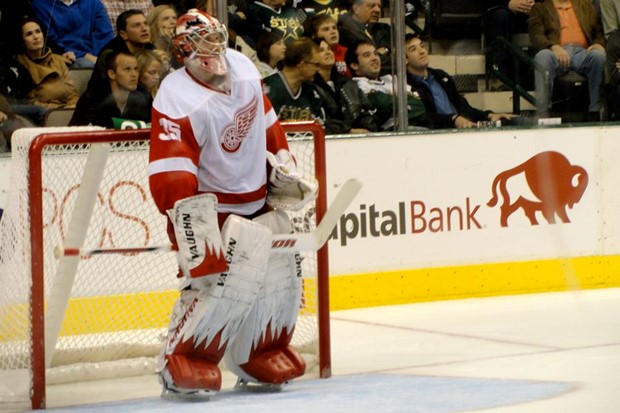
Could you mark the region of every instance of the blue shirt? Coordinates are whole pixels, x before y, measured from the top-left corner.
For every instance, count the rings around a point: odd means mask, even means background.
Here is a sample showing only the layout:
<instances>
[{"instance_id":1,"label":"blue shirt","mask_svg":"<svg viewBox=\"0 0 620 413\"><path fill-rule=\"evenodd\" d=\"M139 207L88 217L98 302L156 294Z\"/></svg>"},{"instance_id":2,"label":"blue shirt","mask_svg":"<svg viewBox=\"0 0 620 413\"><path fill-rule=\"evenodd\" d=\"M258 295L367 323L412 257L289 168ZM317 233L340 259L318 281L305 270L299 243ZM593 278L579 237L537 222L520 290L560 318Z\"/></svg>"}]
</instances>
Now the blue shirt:
<instances>
[{"instance_id":1,"label":"blue shirt","mask_svg":"<svg viewBox=\"0 0 620 413\"><path fill-rule=\"evenodd\" d=\"M435 78L431 73L426 77L418 75L411 75L427 86L431 92L437 113L441 114L445 114L449 115L456 114L456 110L450 101L447 94L445 90Z\"/></svg>"},{"instance_id":2,"label":"blue shirt","mask_svg":"<svg viewBox=\"0 0 620 413\"><path fill-rule=\"evenodd\" d=\"M46 0L32 0L32 7L36 18L45 25L50 39L60 50L54 50L60 54L73 51L78 59L88 53L97 56L101 50L114 36L113 31L104 6L100 0L75 0L68 6L62 1Z\"/></svg>"}]
</instances>

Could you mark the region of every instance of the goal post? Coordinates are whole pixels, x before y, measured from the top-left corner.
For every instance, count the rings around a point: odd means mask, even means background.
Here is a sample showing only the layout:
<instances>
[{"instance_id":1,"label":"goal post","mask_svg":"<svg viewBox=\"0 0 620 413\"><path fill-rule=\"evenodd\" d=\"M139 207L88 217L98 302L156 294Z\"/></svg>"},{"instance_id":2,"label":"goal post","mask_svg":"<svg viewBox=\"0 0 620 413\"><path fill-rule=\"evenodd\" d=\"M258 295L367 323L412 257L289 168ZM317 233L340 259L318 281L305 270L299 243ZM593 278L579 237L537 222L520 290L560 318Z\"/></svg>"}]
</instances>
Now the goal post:
<instances>
[{"instance_id":1,"label":"goal post","mask_svg":"<svg viewBox=\"0 0 620 413\"><path fill-rule=\"evenodd\" d=\"M112 131L94 127L21 129L14 135L11 165L11 185L0 227L0 338L0 406L4 403L30 402L33 409L46 408L46 384L101 379L125 375L151 374L155 372L156 359L161 349L173 303L178 295L177 263L173 253L117 254L103 256L54 258L54 248L59 245L70 247L112 247L161 245L167 243L166 222L153 203L148 188L148 130ZM326 244L318 252L303 252L304 288L299 318L292 344L303 354L313 375L325 378L331 375L329 324L328 252ZM319 195L316 202L289 216L296 231L305 232L313 230L326 211L325 140L322 128L313 122L283 123L290 146L303 176L315 175L319 183Z\"/></svg>"}]
</instances>

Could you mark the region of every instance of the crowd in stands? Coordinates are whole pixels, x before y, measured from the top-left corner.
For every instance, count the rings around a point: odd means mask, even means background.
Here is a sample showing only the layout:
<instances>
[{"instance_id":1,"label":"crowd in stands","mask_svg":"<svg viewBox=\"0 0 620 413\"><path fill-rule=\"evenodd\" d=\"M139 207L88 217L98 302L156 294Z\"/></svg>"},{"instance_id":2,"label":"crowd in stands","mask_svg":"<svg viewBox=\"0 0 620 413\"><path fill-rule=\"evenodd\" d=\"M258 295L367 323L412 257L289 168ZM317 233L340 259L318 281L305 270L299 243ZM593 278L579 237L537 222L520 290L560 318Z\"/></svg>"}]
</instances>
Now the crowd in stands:
<instances>
[{"instance_id":1,"label":"crowd in stands","mask_svg":"<svg viewBox=\"0 0 620 413\"><path fill-rule=\"evenodd\" d=\"M152 102L163 79L170 73L183 67L175 58L173 43L178 16L194 7L216 14L214 0L42 0L18 1L0 0L0 151L10 150L10 132L18 127L44 126L47 112L59 108L74 110L70 125L97 125L112 128L124 119L146 125L150 122ZM263 81L265 92L281 120L318 120L328 134L366 133L394 130L394 86L397 82L391 39L392 27L381 18L390 2L375 0L227 0L227 13L229 46L242 52L253 61ZM487 40L502 37L509 39L517 32L527 33L536 53L533 60L549 73L535 71L533 75L539 116L547 116L551 109L551 96L554 79L571 70L587 77L589 89L589 113L596 114L606 104L612 121L620 119L620 0L482 0L483 32ZM445 71L429 67L429 54L423 31L410 21L425 5L420 1L406 1L407 34L402 43L405 57L407 120L410 129L469 128L498 121L509 123L519 118L516 114L498 113L472 107L457 89L454 79ZM497 50L486 60L509 77L513 67L510 52ZM71 70L87 68L92 72L86 90L78 91L72 80ZM498 79L491 77L491 90L505 88Z\"/></svg>"}]
</instances>

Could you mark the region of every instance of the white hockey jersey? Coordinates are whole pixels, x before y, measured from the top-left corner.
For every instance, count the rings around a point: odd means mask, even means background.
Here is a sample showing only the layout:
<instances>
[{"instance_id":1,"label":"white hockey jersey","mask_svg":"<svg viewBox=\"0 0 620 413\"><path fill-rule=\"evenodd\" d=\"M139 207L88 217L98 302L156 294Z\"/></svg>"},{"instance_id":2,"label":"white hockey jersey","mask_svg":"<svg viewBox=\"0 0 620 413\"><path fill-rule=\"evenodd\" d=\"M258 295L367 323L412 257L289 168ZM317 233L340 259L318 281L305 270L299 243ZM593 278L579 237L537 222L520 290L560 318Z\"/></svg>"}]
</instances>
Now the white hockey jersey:
<instances>
[{"instance_id":1,"label":"white hockey jersey","mask_svg":"<svg viewBox=\"0 0 620 413\"><path fill-rule=\"evenodd\" d=\"M229 48L225 54L231 77L230 93L217 91L202 83L184 69L177 70L164 79L153 104L149 173L151 191L158 207L162 213L171 208L176 200L208 191L218 196L218 211L246 215L254 213L264 205L267 187L266 150L275 153L282 148L288 149L286 138L269 101L262 92L260 76L250 59Z\"/></svg>"}]
</instances>

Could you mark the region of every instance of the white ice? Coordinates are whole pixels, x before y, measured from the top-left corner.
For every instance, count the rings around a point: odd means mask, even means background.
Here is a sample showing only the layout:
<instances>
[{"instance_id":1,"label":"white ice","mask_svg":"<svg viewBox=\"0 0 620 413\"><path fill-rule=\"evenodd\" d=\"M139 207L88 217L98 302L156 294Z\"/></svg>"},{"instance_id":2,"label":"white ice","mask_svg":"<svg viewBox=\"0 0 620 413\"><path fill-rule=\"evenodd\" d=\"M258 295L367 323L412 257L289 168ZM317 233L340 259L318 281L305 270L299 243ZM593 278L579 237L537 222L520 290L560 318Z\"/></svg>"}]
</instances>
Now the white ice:
<instances>
[{"instance_id":1,"label":"white ice","mask_svg":"<svg viewBox=\"0 0 620 413\"><path fill-rule=\"evenodd\" d=\"M227 373L224 378L224 390L207 402L195 403L165 401L159 398L160 388L154 375L113 381L51 386L48 390L47 403L49 411L99 413L150 412L209 412L328 413L350 412L361 413L420 412L437 413L482 411L496 413L536 413L540 412L585 413L616 413L620 411L620 288L447 301L332 312L332 350L333 378L319 380L315 374L291 384L278 394L240 393L233 390L234 377ZM25 410L8 410L0 404L0 412Z\"/></svg>"}]
</instances>

